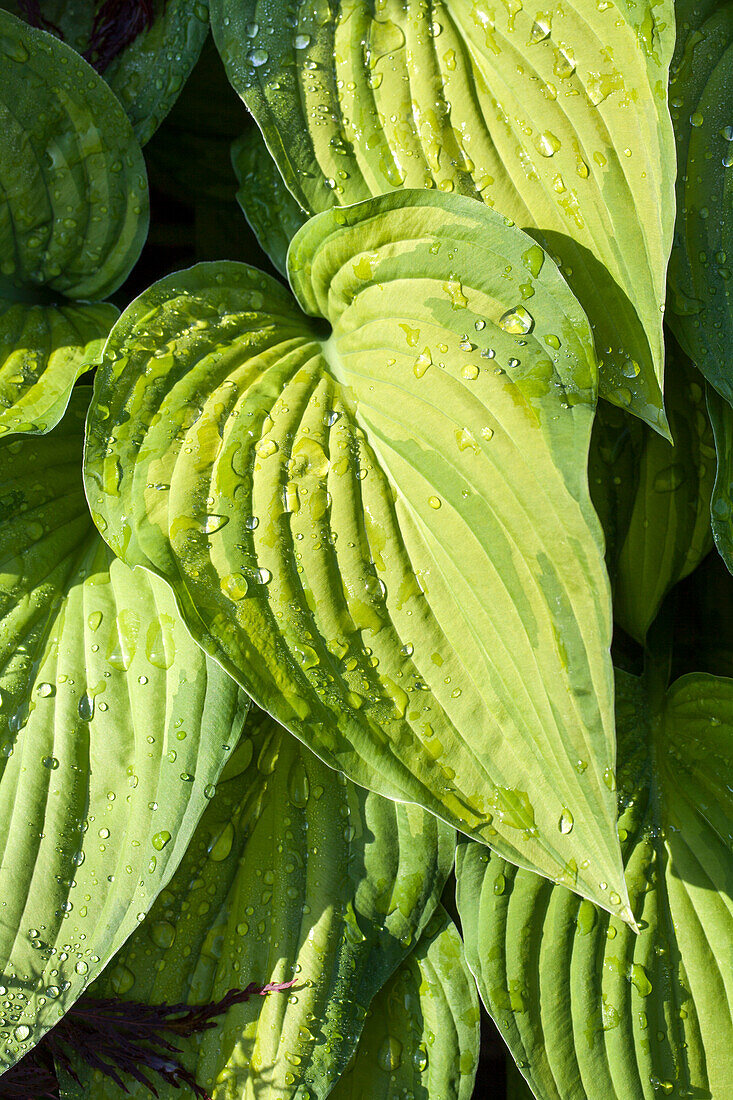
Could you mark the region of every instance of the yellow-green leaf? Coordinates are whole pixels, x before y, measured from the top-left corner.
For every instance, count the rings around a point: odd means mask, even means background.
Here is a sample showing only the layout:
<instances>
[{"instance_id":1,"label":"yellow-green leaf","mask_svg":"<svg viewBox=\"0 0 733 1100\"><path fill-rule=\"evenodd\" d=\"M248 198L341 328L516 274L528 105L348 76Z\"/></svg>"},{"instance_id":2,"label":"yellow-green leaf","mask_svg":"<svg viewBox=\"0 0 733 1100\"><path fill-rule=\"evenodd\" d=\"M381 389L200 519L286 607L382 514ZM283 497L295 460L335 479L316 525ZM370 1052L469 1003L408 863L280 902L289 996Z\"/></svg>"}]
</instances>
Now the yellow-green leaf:
<instances>
[{"instance_id":1,"label":"yellow-green leaf","mask_svg":"<svg viewBox=\"0 0 733 1100\"><path fill-rule=\"evenodd\" d=\"M279 0L211 0L212 27L231 82L252 111L290 191L310 213L405 187L430 187L477 197L533 234L558 261L593 326L601 366L601 395L631 410L664 434L662 309L674 218L675 145L667 103L668 71L674 43L673 1L632 3L622 0L554 5L523 5L521 1L453 0L426 5L420 0L298 2L287 19Z\"/></svg>"},{"instance_id":2,"label":"yellow-green leaf","mask_svg":"<svg viewBox=\"0 0 733 1100\"><path fill-rule=\"evenodd\" d=\"M625 902L615 822L610 602L599 525L587 494L587 458L597 372L587 320L554 265L531 239L481 203L411 190L320 215L303 227L289 249L290 276L306 317L283 287L243 264L205 264L162 280L130 305L110 334L89 421L86 474L90 502L105 537L126 562L151 569L172 584L191 632L264 707L329 763L380 794L416 802L516 860L613 907L602 881ZM518 288L529 280L535 293L525 307ZM558 827L564 811L573 812L573 832Z\"/></svg>"}]
</instances>

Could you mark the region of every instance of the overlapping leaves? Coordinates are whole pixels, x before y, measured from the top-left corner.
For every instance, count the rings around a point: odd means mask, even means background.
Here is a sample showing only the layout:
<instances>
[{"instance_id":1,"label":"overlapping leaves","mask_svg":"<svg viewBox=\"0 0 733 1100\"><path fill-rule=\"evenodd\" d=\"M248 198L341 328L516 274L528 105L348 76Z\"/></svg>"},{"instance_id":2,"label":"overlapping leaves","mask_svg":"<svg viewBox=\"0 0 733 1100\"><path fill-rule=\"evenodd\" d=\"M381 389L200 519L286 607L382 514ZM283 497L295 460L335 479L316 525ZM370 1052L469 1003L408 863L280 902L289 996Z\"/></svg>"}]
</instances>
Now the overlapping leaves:
<instances>
[{"instance_id":1,"label":"overlapping leaves","mask_svg":"<svg viewBox=\"0 0 733 1100\"><path fill-rule=\"evenodd\" d=\"M510 865L477 845L462 844L457 858L458 901L469 960L485 1002L539 1100L584 1100L587 1096L656 1098L663 1095L724 1097L729 1089L733 979L722 948L733 936L733 800L728 782L733 764L733 680L700 674L687 675L674 683L662 699L647 695L641 681L617 672L618 696L620 835L631 902L641 930L640 935L566 890Z\"/></svg>"},{"instance_id":2,"label":"overlapping leaves","mask_svg":"<svg viewBox=\"0 0 733 1100\"><path fill-rule=\"evenodd\" d=\"M180 860L246 714L247 701L230 678L194 644L182 623L167 585L149 574L136 576L108 550L91 522L80 478L83 420L90 391L77 390L64 420L50 436L0 442L0 814L0 894L2 909L0 924L0 1033L4 1068L28 1050L82 992L141 920Z\"/></svg>"},{"instance_id":3,"label":"overlapping leaves","mask_svg":"<svg viewBox=\"0 0 733 1100\"><path fill-rule=\"evenodd\" d=\"M0 183L3 193L0 226L0 433L49 430L63 414L75 379L94 363L117 312L112 305L91 305L85 300L107 296L122 283L138 256L147 232L148 210L147 181L142 154L119 103L102 80L71 48L0 10L0 117L3 137L0 146Z\"/></svg>"},{"instance_id":4,"label":"overlapping leaves","mask_svg":"<svg viewBox=\"0 0 733 1100\"><path fill-rule=\"evenodd\" d=\"M306 211L314 212L403 187L430 187L477 197L534 234L560 261L565 275L591 320L601 361L601 393L665 431L661 392L663 361L661 309L673 226L674 146L665 90L675 34L672 0L629 6L622 0L537 9L514 2L496 5L461 0L432 4L343 0L296 3L287 19L278 0L212 0L212 26L231 81L251 109L289 188Z\"/></svg>"},{"instance_id":5,"label":"overlapping leaves","mask_svg":"<svg viewBox=\"0 0 733 1100\"><path fill-rule=\"evenodd\" d=\"M614 620L642 644L668 590L700 563L711 548L710 503L716 465L714 439L704 400L704 381L671 338L666 375L666 407L673 444L608 404L599 405L594 423L589 466L591 493L606 534L606 554L613 585Z\"/></svg>"},{"instance_id":6,"label":"overlapping leaves","mask_svg":"<svg viewBox=\"0 0 733 1100\"><path fill-rule=\"evenodd\" d=\"M1 6L26 19L29 23L61 38L95 67L116 94L123 106L140 144L146 143L171 109L196 62L207 34L209 22L208 0L151 0L122 3L116 0L4 0Z\"/></svg>"},{"instance_id":7,"label":"overlapping leaves","mask_svg":"<svg viewBox=\"0 0 733 1100\"><path fill-rule=\"evenodd\" d=\"M93 992L138 1000L201 1003L218 998L234 986L297 979L289 994L232 1007L219 1028L185 1045L184 1058L199 1082L221 1100L307 1095L317 1100L328 1095L352 1055L372 998L403 962L434 913L453 860L454 832L416 806L402 806L359 788L333 772L268 716L254 713L176 876ZM427 968L427 979L451 959L457 992L439 1005L447 1020L453 1011L474 1017L456 1021L456 1035L466 1039L463 1069L467 1082L475 1069L477 1012L462 964L460 938L443 923L430 925L430 939L402 979L412 984L414 969ZM111 1100L123 1094L112 1083L88 1075L80 1093L92 1100ZM147 1096L145 1088L132 1086L132 1096ZM450 1051L450 1035L440 1041Z\"/></svg>"},{"instance_id":8,"label":"overlapping leaves","mask_svg":"<svg viewBox=\"0 0 733 1100\"><path fill-rule=\"evenodd\" d=\"M111 334L90 417L86 474L90 501L109 544L129 563L150 567L172 584L190 629L259 702L326 760L372 790L420 803L459 828L603 903L623 909L624 890L614 832L610 606L597 521L588 497L586 467L596 376L588 323L553 264L530 239L476 202L412 191L313 218L290 246L290 274L305 317L281 285L240 264L203 265L160 281L129 308ZM533 286L532 315L521 303L520 284ZM328 317L334 332L326 336L318 317ZM573 832L560 828L560 819L578 822ZM610 882L615 903L598 886Z\"/></svg>"}]
</instances>

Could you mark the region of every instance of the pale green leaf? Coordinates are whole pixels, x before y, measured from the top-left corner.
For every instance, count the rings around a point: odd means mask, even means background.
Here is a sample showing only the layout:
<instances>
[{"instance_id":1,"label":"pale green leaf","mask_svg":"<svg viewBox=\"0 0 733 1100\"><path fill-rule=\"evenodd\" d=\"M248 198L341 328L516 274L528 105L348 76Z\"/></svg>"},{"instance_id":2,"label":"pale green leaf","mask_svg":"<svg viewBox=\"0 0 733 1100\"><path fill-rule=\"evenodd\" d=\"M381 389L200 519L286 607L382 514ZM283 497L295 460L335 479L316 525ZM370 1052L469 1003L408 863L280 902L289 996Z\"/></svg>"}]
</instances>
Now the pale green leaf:
<instances>
[{"instance_id":1,"label":"pale green leaf","mask_svg":"<svg viewBox=\"0 0 733 1100\"><path fill-rule=\"evenodd\" d=\"M18 432L45 433L57 424L66 409L75 380L98 361L108 333L119 311L109 303L93 304L71 302L57 305L36 305L6 301L0 298L0 435Z\"/></svg>"},{"instance_id":2,"label":"pale green leaf","mask_svg":"<svg viewBox=\"0 0 733 1100\"><path fill-rule=\"evenodd\" d=\"M457 864L458 901L469 964L476 975L482 998L539 1100L657 1100L660 1096L691 1096L725 1100L730 1095L733 981L729 950L733 931L733 796L729 783L733 761L733 680L695 673L675 681L660 705L646 697L641 681L617 672L618 698L620 832L631 901L641 932L637 936L623 923L564 889L514 867L475 844L460 845Z\"/></svg>"},{"instance_id":3,"label":"pale green leaf","mask_svg":"<svg viewBox=\"0 0 733 1100\"><path fill-rule=\"evenodd\" d=\"M669 92L677 146L677 223L669 273L668 319L683 347L716 390L731 403L733 399L733 111L733 2L729 0L676 0L678 33Z\"/></svg>"},{"instance_id":4,"label":"pale green leaf","mask_svg":"<svg viewBox=\"0 0 733 1100\"><path fill-rule=\"evenodd\" d=\"M298 2L291 18L284 18L280 0L211 0L212 30L233 85L249 106L292 193L305 210L315 212L404 186L456 191L480 199L531 232L559 262L593 326L601 366L601 394L666 432L661 393L663 364L662 307L674 217L674 142L666 95L674 38L673 0L584 2L541 9L512 0L497 5L480 0L453 0L426 5L420 0L387 0L379 5L353 0Z\"/></svg>"},{"instance_id":5,"label":"pale green leaf","mask_svg":"<svg viewBox=\"0 0 733 1100\"><path fill-rule=\"evenodd\" d=\"M714 434L717 459L717 469L711 504L712 531L716 546L728 569L733 574L733 410L728 402L719 396L710 386L707 391L707 406Z\"/></svg>"},{"instance_id":6,"label":"pale green leaf","mask_svg":"<svg viewBox=\"0 0 733 1100\"><path fill-rule=\"evenodd\" d=\"M0 177L4 200L0 208L0 297L29 302L55 301L52 292L76 299L103 298L121 285L138 257L147 232L148 214L147 178L142 153L119 102L101 78L73 49L46 32L36 30L0 9Z\"/></svg>"},{"instance_id":7,"label":"pale green leaf","mask_svg":"<svg viewBox=\"0 0 733 1100\"><path fill-rule=\"evenodd\" d=\"M141 145L147 142L171 109L196 62L208 32L209 24L208 0L152 0L153 21L151 26L138 35L107 64L101 66L102 75L120 100ZM101 4L85 0L42 0L40 8L43 19L60 32L67 43L94 63L98 59L90 50L90 38L95 15ZM130 0L125 4L112 5L107 18L113 22L117 19L125 31L133 15L128 8L141 7L139 0ZM24 13L16 0L2 0L1 6L22 17Z\"/></svg>"},{"instance_id":8,"label":"pale green leaf","mask_svg":"<svg viewBox=\"0 0 733 1100\"><path fill-rule=\"evenodd\" d=\"M603 564L600 528L589 499L586 468L597 375L587 320L550 259L526 236L480 203L411 190L317 216L300 231L289 251L290 276L304 309L334 326L304 316L281 285L242 264L205 264L163 279L131 305L111 332L90 416L86 473L90 501L107 540L126 561L152 569L172 584L189 628L259 703L333 766L381 794L416 802L512 858L608 904L600 880L624 897L612 791L614 752L609 583ZM578 825L570 838L557 828L563 809L571 808ZM532 284L531 314L520 302L524 283Z\"/></svg>"},{"instance_id":9,"label":"pale green leaf","mask_svg":"<svg viewBox=\"0 0 733 1100\"><path fill-rule=\"evenodd\" d=\"M710 500L715 473L715 445L704 399L703 380L684 354L670 342L666 373L666 407L674 445L615 408L600 406L595 423L589 469L591 491L607 535L607 560L612 579L614 619L642 644L668 590L693 570L711 549Z\"/></svg>"},{"instance_id":10,"label":"pale green leaf","mask_svg":"<svg viewBox=\"0 0 733 1100\"><path fill-rule=\"evenodd\" d=\"M409 1096L417 1100L471 1100L479 1052L479 1006L475 982L466 964L462 941L456 928L442 907L437 910L414 949L372 1001L354 1057L331 1094L332 1100L394 1100Z\"/></svg>"},{"instance_id":11,"label":"pale green leaf","mask_svg":"<svg viewBox=\"0 0 733 1100\"><path fill-rule=\"evenodd\" d=\"M80 475L84 417L90 390L76 390L65 418L50 436L17 438L0 443L0 889L0 983L3 987L0 1062L4 1068L22 1056L63 1014L137 926L180 861L225 760L228 746L238 738L247 708L245 697L216 663L207 659L183 626L168 587L150 573L135 573L112 555L91 523Z\"/></svg>"},{"instance_id":12,"label":"pale green leaf","mask_svg":"<svg viewBox=\"0 0 733 1100\"><path fill-rule=\"evenodd\" d=\"M287 275L286 258L290 242L297 231L307 220L307 216L287 188L258 130L253 127L232 145L232 163L240 185L237 195L237 199L264 252L268 255L274 265L283 275Z\"/></svg>"},{"instance_id":13,"label":"pale green leaf","mask_svg":"<svg viewBox=\"0 0 733 1100\"><path fill-rule=\"evenodd\" d=\"M293 989L238 1005L196 1043L182 1041L185 1062L215 1100L278 1099L284 1096L326 1098L354 1051L371 1000L405 958L435 910L453 861L456 834L433 816L414 806L401 806L358 787L331 770L268 716L255 711L178 871L144 923L91 992L98 996L114 995L151 1003L203 1003L223 997L230 989L298 978ZM91 1100L114 1100L123 1095L110 1081L88 1074L84 1094ZM132 1097L148 1097L148 1091L129 1081ZM162 1090L162 1100L178 1098L177 1089ZM456 977L464 999L465 971Z\"/></svg>"}]
</instances>

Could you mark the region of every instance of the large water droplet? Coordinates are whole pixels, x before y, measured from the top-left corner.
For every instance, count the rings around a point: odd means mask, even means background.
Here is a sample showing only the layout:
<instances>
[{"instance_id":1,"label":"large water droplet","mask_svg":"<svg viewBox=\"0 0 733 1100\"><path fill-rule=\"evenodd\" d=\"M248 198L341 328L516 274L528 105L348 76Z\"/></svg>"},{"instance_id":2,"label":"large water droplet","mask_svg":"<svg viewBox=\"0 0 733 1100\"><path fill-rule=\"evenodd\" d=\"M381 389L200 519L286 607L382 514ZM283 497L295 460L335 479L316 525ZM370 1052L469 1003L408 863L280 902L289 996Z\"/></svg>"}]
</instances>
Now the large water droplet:
<instances>
[{"instance_id":1,"label":"large water droplet","mask_svg":"<svg viewBox=\"0 0 733 1100\"><path fill-rule=\"evenodd\" d=\"M525 307L519 305L503 314L498 323L500 328L504 331L510 334L527 334L531 332L534 326L534 319Z\"/></svg>"}]
</instances>

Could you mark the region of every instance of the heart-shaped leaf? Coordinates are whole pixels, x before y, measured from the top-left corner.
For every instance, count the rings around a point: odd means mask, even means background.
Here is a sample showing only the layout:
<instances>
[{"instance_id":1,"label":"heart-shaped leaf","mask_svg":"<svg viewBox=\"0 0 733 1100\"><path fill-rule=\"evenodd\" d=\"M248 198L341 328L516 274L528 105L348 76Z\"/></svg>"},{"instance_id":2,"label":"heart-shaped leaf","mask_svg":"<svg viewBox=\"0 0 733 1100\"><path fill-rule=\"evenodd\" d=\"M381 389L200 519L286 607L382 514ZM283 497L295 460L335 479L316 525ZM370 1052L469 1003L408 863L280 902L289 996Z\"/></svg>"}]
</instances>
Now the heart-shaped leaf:
<instances>
[{"instance_id":1,"label":"heart-shaped leaf","mask_svg":"<svg viewBox=\"0 0 733 1100\"><path fill-rule=\"evenodd\" d=\"M588 497L586 465L597 380L588 323L556 268L532 240L484 206L467 199L412 190L312 218L290 245L289 264L296 295L308 314L330 320L333 334L301 313L283 287L243 264L202 265L164 279L129 306L109 337L89 424L86 474L90 501L107 540L128 563L144 565L170 581L194 637L267 709L331 765L379 793L416 802L507 855L610 905L600 881L624 896L612 791L614 754L609 592L598 523ZM524 284L532 286L532 314L520 301ZM564 814L576 822L572 834L557 826Z\"/></svg>"},{"instance_id":2,"label":"heart-shaped leaf","mask_svg":"<svg viewBox=\"0 0 733 1100\"><path fill-rule=\"evenodd\" d=\"M733 117L730 110L733 99L733 3L729 0L676 0L678 35L670 82L669 96L677 146L677 223L669 273L669 321L684 348L717 392L733 403L733 281Z\"/></svg>"},{"instance_id":3,"label":"heart-shaped leaf","mask_svg":"<svg viewBox=\"0 0 733 1100\"><path fill-rule=\"evenodd\" d=\"M118 310L109 303L92 304L71 302L56 306L11 302L0 298L0 435L21 432L44 433L58 423L66 409L75 380L97 361Z\"/></svg>"},{"instance_id":4,"label":"heart-shaped leaf","mask_svg":"<svg viewBox=\"0 0 733 1100\"><path fill-rule=\"evenodd\" d=\"M178 871L149 916L91 992L97 996L115 995L148 1003L204 1003L221 997L233 987L297 980L289 994L234 1006L216 1029L182 1044L184 1061L199 1082L218 1098L277 1098L287 1095L326 1098L354 1051L371 1000L407 955L435 910L453 861L456 834L433 816L414 806L402 806L363 790L331 770L267 715L255 711ZM81 1092L92 1100L111 1100L124 1094L108 1080L88 1073ZM465 1005L465 972L458 973L458 1002ZM133 1097L149 1095L130 1081ZM162 1094L164 1100L179 1095L171 1088Z\"/></svg>"},{"instance_id":5,"label":"heart-shaped leaf","mask_svg":"<svg viewBox=\"0 0 733 1100\"><path fill-rule=\"evenodd\" d=\"M290 241L308 217L288 190L258 130L252 127L232 145L232 163L240 185L237 195L237 199L261 247L280 273L287 276L286 258Z\"/></svg>"},{"instance_id":6,"label":"heart-shaped leaf","mask_svg":"<svg viewBox=\"0 0 733 1100\"><path fill-rule=\"evenodd\" d=\"M479 1052L479 1008L475 982L467 966L460 934L441 906L432 918L414 949L372 1001L354 1058L330 1095L333 1100L390 1100L398 1096L410 1096L426 1100L468 1100L472 1097Z\"/></svg>"},{"instance_id":7,"label":"heart-shaped leaf","mask_svg":"<svg viewBox=\"0 0 733 1100\"><path fill-rule=\"evenodd\" d=\"M480 199L531 232L558 261L591 322L601 363L601 394L666 432L661 393L663 353L661 308L674 219L674 142L665 95L674 42L674 10L671 0L630 5L621 0L540 9L512 0L497 5L478 0L388 2L376 5L346 0L298 2L287 19L278 0L212 0L212 29L232 83L252 111L290 190L304 209L314 212L405 186L457 191Z\"/></svg>"},{"instance_id":8,"label":"heart-shaped leaf","mask_svg":"<svg viewBox=\"0 0 733 1100\"><path fill-rule=\"evenodd\" d=\"M156 577L131 570L112 555L91 523L80 474L84 419L90 390L76 390L66 417L51 435L0 442L0 788L0 983L3 987L0 1058L5 1068L23 1055L61 1016L137 926L179 863L246 714L247 701L230 678L194 644L180 619L170 589Z\"/></svg>"},{"instance_id":9,"label":"heart-shaped leaf","mask_svg":"<svg viewBox=\"0 0 733 1100\"><path fill-rule=\"evenodd\" d=\"M696 567L711 549L710 501L715 472L715 447L710 421L706 411L702 379L684 354L671 341L666 373L666 407L674 445L612 406L600 405L594 426L589 473L592 495L607 537L607 560L613 584L613 608L615 621L642 644L668 590Z\"/></svg>"},{"instance_id":10,"label":"heart-shaped leaf","mask_svg":"<svg viewBox=\"0 0 733 1100\"><path fill-rule=\"evenodd\" d=\"M725 1097L730 1085L730 1053L733 1048L733 974L727 954L733 933L733 797L728 782L733 764L733 680L695 673L676 680L662 701L655 701L634 678L617 672L618 698L620 832L631 901L641 931L638 937L624 924L564 889L503 861L476 844L461 844L457 859L458 901L469 964L476 975L482 997L538 1100L657 1100L661 1096Z\"/></svg>"},{"instance_id":11,"label":"heart-shaped leaf","mask_svg":"<svg viewBox=\"0 0 733 1100\"><path fill-rule=\"evenodd\" d=\"M171 109L196 62L208 32L209 24L208 0L156 0L96 1L42 0L40 6L24 0L4 0L1 6L27 19L34 25L59 36L95 66L120 100L141 145L147 142Z\"/></svg>"}]
</instances>

